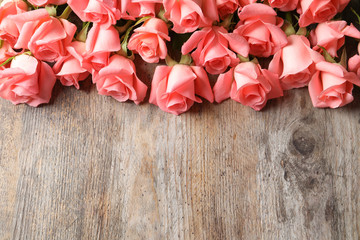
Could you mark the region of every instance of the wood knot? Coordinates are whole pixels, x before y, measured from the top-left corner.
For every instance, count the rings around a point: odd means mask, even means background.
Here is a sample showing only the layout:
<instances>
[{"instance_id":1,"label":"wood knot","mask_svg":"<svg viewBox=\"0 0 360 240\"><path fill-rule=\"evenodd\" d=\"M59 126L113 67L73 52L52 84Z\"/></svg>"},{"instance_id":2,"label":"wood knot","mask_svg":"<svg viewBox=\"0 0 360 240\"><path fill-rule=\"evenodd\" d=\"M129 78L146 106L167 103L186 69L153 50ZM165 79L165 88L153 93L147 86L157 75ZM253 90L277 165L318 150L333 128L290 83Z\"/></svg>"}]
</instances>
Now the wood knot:
<instances>
[{"instance_id":1,"label":"wood knot","mask_svg":"<svg viewBox=\"0 0 360 240\"><path fill-rule=\"evenodd\" d=\"M298 129L293 133L292 138L292 144L298 153L299 153L304 156L308 156L314 151L315 147L315 140L312 136L310 132L302 129Z\"/></svg>"}]
</instances>

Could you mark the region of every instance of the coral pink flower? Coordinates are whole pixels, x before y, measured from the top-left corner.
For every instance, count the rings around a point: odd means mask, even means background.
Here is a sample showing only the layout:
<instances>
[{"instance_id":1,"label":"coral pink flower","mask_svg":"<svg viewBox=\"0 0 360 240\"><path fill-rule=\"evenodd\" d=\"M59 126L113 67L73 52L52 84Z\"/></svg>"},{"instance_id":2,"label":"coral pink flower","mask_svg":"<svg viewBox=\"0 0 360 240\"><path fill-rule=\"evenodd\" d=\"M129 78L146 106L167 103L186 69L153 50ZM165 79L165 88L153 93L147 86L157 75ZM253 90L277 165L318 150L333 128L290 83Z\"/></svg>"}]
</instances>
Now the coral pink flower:
<instances>
[{"instance_id":1,"label":"coral pink flower","mask_svg":"<svg viewBox=\"0 0 360 240\"><path fill-rule=\"evenodd\" d=\"M360 42L358 45L358 54L355 55L348 60L348 65L349 71L356 73L359 78L360 78L360 54L359 56L360 50Z\"/></svg>"},{"instance_id":2,"label":"coral pink flower","mask_svg":"<svg viewBox=\"0 0 360 240\"><path fill-rule=\"evenodd\" d=\"M2 46L0 49L0 64L1 64L11 57L18 55L20 53L15 52L9 43L5 41L3 41Z\"/></svg>"},{"instance_id":3,"label":"coral pink flower","mask_svg":"<svg viewBox=\"0 0 360 240\"><path fill-rule=\"evenodd\" d=\"M54 17L50 17L45 9L40 9L32 11L10 16L9 17L15 24L18 30L19 34L17 41L13 48L24 49L29 49L34 55L38 59L43 61L54 62L60 57L66 55L66 47L72 40L76 31L76 26L65 19L59 19Z\"/></svg>"},{"instance_id":4,"label":"coral pink flower","mask_svg":"<svg viewBox=\"0 0 360 240\"><path fill-rule=\"evenodd\" d=\"M122 1L118 1L118 7L120 10L121 14L121 18L134 20L139 17L150 16L155 17L157 12L157 8L159 8L164 0L120 0Z\"/></svg>"},{"instance_id":5,"label":"coral pink flower","mask_svg":"<svg viewBox=\"0 0 360 240\"><path fill-rule=\"evenodd\" d=\"M53 68L56 75L64 86L70 86L74 85L78 89L80 88L79 81L83 81L89 76L89 72L82 66L83 62L83 56L86 54L85 43L77 41L75 41L67 46L68 55L57 61Z\"/></svg>"},{"instance_id":6,"label":"coral pink flower","mask_svg":"<svg viewBox=\"0 0 360 240\"><path fill-rule=\"evenodd\" d=\"M352 91L353 89L353 84L360 85L360 81L356 74L352 72L348 72L345 68L338 64L323 61L316 64L316 68L317 72L313 76L310 82L308 87L311 99L314 107L323 108L329 107L331 108L335 108L343 106L353 101Z\"/></svg>"},{"instance_id":7,"label":"coral pink flower","mask_svg":"<svg viewBox=\"0 0 360 240\"><path fill-rule=\"evenodd\" d=\"M233 32L244 37L248 41L250 48L250 54L260 57L268 57L274 54L283 47L287 44L287 39L286 34L282 31L280 27L283 23L283 22L280 18L276 17L276 13L271 7L264 4L254 3L255 4L246 5L239 14L239 17L241 21L237 28Z\"/></svg>"},{"instance_id":8,"label":"coral pink flower","mask_svg":"<svg viewBox=\"0 0 360 240\"><path fill-rule=\"evenodd\" d=\"M158 106L163 111L178 115L189 110L194 103L195 102L201 103L203 101L197 96L200 96L213 103L214 98L207 74L202 67L182 65L183 64L178 64L172 67L166 66L158 66L156 69L154 74L149 102Z\"/></svg>"},{"instance_id":9,"label":"coral pink flower","mask_svg":"<svg viewBox=\"0 0 360 240\"><path fill-rule=\"evenodd\" d=\"M245 39L237 34L230 33L229 34L225 28L217 26L207 27L192 34L190 38L182 47L182 54L184 55L190 53L195 47L196 49L191 55L193 58L196 65L205 67L207 72L211 74L216 74L223 73L230 66L235 67L239 61L234 51L247 58L249 51L249 46Z\"/></svg>"},{"instance_id":10,"label":"coral pink flower","mask_svg":"<svg viewBox=\"0 0 360 240\"><path fill-rule=\"evenodd\" d=\"M299 24L300 27L305 27L313 23L321 23L327 21L331 19L339 12L343 11L346 6L351 0L299 0L299 3L297 11L300 15Z\"/></svg>"},{"instance_id":11,"label":"coral pink flower","mask_svg":"<svg viewBox=\"0 0 360 240\"><path fill-rule=\"evenodd\" d=\"M280 76L280 82L283 89L286 90L296 88L300 88L306 86L315 72L315 65L316 63L324 60L323 56L319 53L315 51L310 48L310 44L307 38L303 36L299 35L290 35L288 38L288 44L283 48L275 54L269 66L269 70L276 73Z\"/></svg>"},{"instance_id":12,"label":"coral pink flower","mask_svg":"<svg viewBox=\"0 0 360 240\"><path fill-rule=\"evenodd\" d=\"M98 74L96 75L94 80L99 94L113 97L118 101L123 102L129 100L131 100L138 104L143 101L146 95L147 90L147 86L142 82L137 77L134 63L129 59L125 57L118 55L113 55L110 59L108 65L100 70Z\"/></svg>"},{"instance_id":13,"label":"coral pink flower","mask_svg":"<svg viewBox=\"0 0 360 240\"><path fill-rule=\"evenodd\" d=\"M0 39L6 40L11 46L14 46L16 42L19 35L19 33L17 28L15 24L12 20L7 17L11 15L16 15L20 13L26 12L28 8L27 4L24 1L20 0L6 0L1 2L0 7Z\"/></svg>"},{"instance_id":14,"label":"coral pink flower","mask_svg":"<svg viewBox=\"0 0 360 240\"><path fill-rule=\"evenodd\" d=\"M15 104L25 103L31 106L35 107L39 105L50 101L52 90L56 80L54 73L49 65L36 59L36 58L24 54L16 57L12 61L10 67L0 71L0 97L8 100Z\"/></svg>"},{"instance_id":15,"label":"coral pink flower","mask_svg":"<svg viewBox=\"0 0 360 240\"><path fill-rule=\"evenodd\" d=\"M283 96L283 91L280 85L279 80L277 75L265 69L261 69L260 65L250 62L243 62L236 67L231 69L227 73L219 75L218 79L213 89L215 97L215 101L219 103L229 98L241 103L252 108L257 111L261 110L266 104L269 99L276 98Z\"/></svg>"},{"instance_id":16,"label":"coral pink flower","mask_svg":"<svg viewBox=\"0 0 360 240\"><path fill-rule=\"evenodd\" d=\"M71 8L83 22L92 22L97 24L101 24L102 27L107 28L112 25L115 25L117 20L119 20L121 15L117 5L117 0L105 0L107 1L101 0L68 0L67 3Z\"/></svg>"},{"instance_id":17,"label":"coral pink flower","mask_svg":"<svg viewBox=\"0 0 360 240\"><path fill-rule=\"evenodd\" d=\"M192 32L201 27L211 26L214 21L218 20L218 15L215 0L164 0L165 16L168 19L174 24L173 31L179 33L183 33Z\"/></svg>"},{"instance_id":18,"label":"coral pink flower","mask_svg":"<svg viewBox=\"0 0 360 240\"><path fill-rule=\"evenodd\" d=\"M121 47L119 34L117 30L112 26L107 29L103 28L96 23L91 29L88 34L86 41L86 51L87 51L83 65L84 68L94 75L97 71L109 64L109 58L111 53L119 51Z\"/></svg>"},{"instance_id":19,"label":"coral pink flower","mask_svg":"<svg viewBox=\"0 0 360 240\"><path fill-rule=\"evenodd\" d=\"M133 51L141 56L144 61L151 63L155 63L159 62L159 59L165 59L167 54L167 50L166 41L170 41L170 40L167 24L163 20L156 18L151 18L145 22L142 26L134 30L134 33L129 40L128 49Z\"/></svg>"},{"instance_id":20,"label":"coral pink flower","mask_svg":"<svg viewBox=\"0 0 360 240\"><path fill-rule=\"evenodd\" d=\"M310 40L313 46L314 46L313 50L321 50L319 46L325 48L329 54L333 57L337 57L337 51L344 45L345 41L345 36L347 36L355 38L360 39L360 32L351 23L348 27L346 21L329 21L327 22L321 23L317 25L316 29L312 30L310 34Z\"/></svg>"}]
</instances>

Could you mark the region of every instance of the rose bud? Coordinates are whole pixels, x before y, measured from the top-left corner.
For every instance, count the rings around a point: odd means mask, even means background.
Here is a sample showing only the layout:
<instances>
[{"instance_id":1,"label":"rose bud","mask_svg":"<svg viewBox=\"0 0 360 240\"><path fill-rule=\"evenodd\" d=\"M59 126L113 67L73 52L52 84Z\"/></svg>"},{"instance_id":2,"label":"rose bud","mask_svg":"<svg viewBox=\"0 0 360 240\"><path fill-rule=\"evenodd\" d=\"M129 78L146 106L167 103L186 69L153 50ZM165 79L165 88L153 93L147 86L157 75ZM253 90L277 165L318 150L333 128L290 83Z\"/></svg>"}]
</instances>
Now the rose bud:
<instances>
[{"instance_id":1,"label":"rose bud","mask_svg":"<svg viewBox=\"0 0 360 240\"><path fill-rule=\"evenodd\" d=\"M280 85L279 80L277 75L265 69L261 69L260 65L252 62L245 62L241 63L224 74L219 75L218 79L213 89L215 98L215 101L219 103L229 98L230 98L242 104L250 107L257 111L261 110L266 104L269 99L277 98L283 96L283 91Z\"/></svg>"},{"instance_id":2,"label":"rose bud","mask_svg":"<svg viewBox=\"0 0 360 240\"><path fill-rule=\"evenodd\" d=\"M329 20L333 18L338 12L342 12L346 6L351 0L299 0L299 4L297 10L300 15L299 22L299 27L305 27L311 24L316 23L321 23Z\"/></svg>"},{"instance_id":3,"label":"rose bud","mask_svg":"<svg viewBox=\"0 0 360 240\"><path fill-rule=\"evenodd\" d=\"M283 23L283 20L277 17L276 16L276 12L271 7L264 4L254 3L255 4L246 5L239 14L239 17L241 21L237 28L234 31L234 33L244 37L248 41L250 48L250 54L259 57L268 57L274 54L283 47L287 44L287 39L286 34L282 31L280 27Z\"/></svg>"},{"instance_id":4,"label":"rose bud","mask_svg":"<svg viewBox=\"0 0 360 240\"><path fill-rule=\"evenodd\" d=\"M315 51L310 48L310 44L307 38L303 36L299 35L290 35L288 38L288 44L283 48L276 53L275 54L269 66L269 70L276 73L280 76L280 82L283 90L287 90L295 88L300 88L308 85L308 83L315 72L315 65L316 63L324 60L323 56L319 53Z\"/></svg>"},{"instance_id":5,"label":"rose bud","mask_svg":"<svg viewBox=\"0 0 360 240\"><path fill-rule=\"evenodd\" d=\"M146 16L150 16L155 17L157 12L156 10L162 5L163 1L161 0L120 0L122 1L118 1L118 9L120 9L121 14L121 18L134 20L137 18Z\"/></svg>"},{"instance_id":6,"label":"rose bud","mask_svg":"<svg viewBox=\"0 0 360 240\"><path fill-rule=\"evenodd\" d=\"M19 35L18 29L17 28L15 24L12 20L7 17L11 15L16 15L20 13L26 12L28 8L27 4L23 1L19 0L6 0L1 2L0 7L0 39L6 40L11 46L14 46L16 42Z\"/></svg>"},{"instance_id":7,"label":"rose bud","mask_svg":"<svg viewBox=\"0 0 360 240\"><path fill-rule=\"evenodd\" d=\"M134 63L129 59L125 57L118 55L113 55L110 59L108 65L100 70L95 76L94 79L99 94L113 97L115 99L120 102L131 100L138 104L143 101L146 95L147 90L147 86L137 77Z\"/></svg>"},{"instance_id":8,"label":"rose bud","mask_svg":"<svg viewBox=\"0 0 360 240\"><path fill-rule=\"evenodd\" d=\"M49 65L36 59L36 58L24 54L16 57L12 60L10 67L0 71L0 97L8 100L15 104L25 103L31 106L36 107L41 104L49 102L56 79L52 69Z\"/></svg>"},{"instance_id":9,"label":"rose bud","mask_svg":"<svg viewBox=\"0 0 360 240\"><path fill-rule=\"evenodd\" d=\"M70 86L74 85L78 89L80 88L79 81L83 81L89 76L89 72L84 68L82 67L83 57L82 57L86 52L85 47L85 43L77 41L74 41L67 47L68 55L59 60L55 64L53 67L54 73L55 71L56 76L64 86Z\"/></svg>"},{"instance_id":10,"label":"rose bud","mask_svg":"<svg viewBox=\"0 0 360 240\"><path fill-rule=\"evenodd\" d=\"M201 103L203 101L197 96L200 96L213 103L214 98L207 74L202 67L177 64L173 66L159 66L156 68L152 82L151 92L149 102L157 106L163 111L178 115L189 110L194 103L195 102Z\"/></svg>"},{"instance_id":11,"label":"rose bud","mask_svg":"<svg viewBox=\"0 0 360 240\"><path fill-rule=\"evenodd\" d=\"M189 0L184 0L180 1L176 0L164 0L165 15L164 16L171 21L174 25L173 29L171 29L177 33L186 33L195 31L197 28L201 27L212 26L213 22L218 20L218 15L215 0L195 0L197 1Z\"/></svg>"},{"instance_id":12,"label":"rose bud","mask_svg":"<svg viewBox=\"0 0 360 240\"><path fill-rule=\"evenodd\" d=\"M345 68L338 64L323 61L316 64L316 68L317 72L313 76L310 82L308 87L311 99L314 107L323 108L329 107L332 108L336 108L341 107L353 101L352 91L353 89L353 84L360 85L360 81L356 74L352 72L348 72Z\"/></svg>"},{"instance_id":13,"label":"rose bud","mask_svg":"<svg viewBox=\"0 0 360 240\"><path fill-rule=\"evenodd\" d=\"M119 20L121 15L117 5L117 0L109 0L105 1L101 0L68 0L67 3L80 19L84 22L92 22L101 25L101 27L106 28L110 27L111 25L115 25L117 20Z\"/></svg>"},{"instance_id":14,"label":"rose bud","mask_svg":"<svg viewBox=\"0 0 360 240\"><path fill-rule=\"evenodd\" d=\"M329 54L333 57L337 57L337 51L344 45L345 41L345 36L348 36L354 38L360 39L360 32L351 23L348 27L346 21L328 21L330 22L325 22L317 25L316 29L312 30L310 34L310 40L313 46L313 50L319 51L321 50L319 46L325 48Z\"/></svg>"},{"instance_id":15,"label":"rose bud","mask_svg":"<svg viewBox=\"0 0 360 240\"><path fill-rule=\"evenodd\" d=\"M167 50L166 41L170 41L167 25L163 20L156 18L151 18L145 22L142 26L134 30L134 33L131 37L128 44L128 49L133 51L141 56L144 61L151 63L158 63L160 59L165 59L167 54Z\"/></svg>"},{"instance_id":16,"label":"rose bud","mask_svg":"<svg viewBox=\"0 0 360 240\"><path fill-rule=\"evenodd\" d=\"M191 55L196 65L205 67L206 71L212 74L219 74L224 72L229 66L233 67L238 64L239 60L234 52L235 52L247 58L249 51L249 46L245 39L237 34L230 33L229 34L225 28L217 26L204 28L192 34L190 38L182 47L182 54L185 55L191 52L195 47L196 49Z\"/></svg>"}]
</instances>

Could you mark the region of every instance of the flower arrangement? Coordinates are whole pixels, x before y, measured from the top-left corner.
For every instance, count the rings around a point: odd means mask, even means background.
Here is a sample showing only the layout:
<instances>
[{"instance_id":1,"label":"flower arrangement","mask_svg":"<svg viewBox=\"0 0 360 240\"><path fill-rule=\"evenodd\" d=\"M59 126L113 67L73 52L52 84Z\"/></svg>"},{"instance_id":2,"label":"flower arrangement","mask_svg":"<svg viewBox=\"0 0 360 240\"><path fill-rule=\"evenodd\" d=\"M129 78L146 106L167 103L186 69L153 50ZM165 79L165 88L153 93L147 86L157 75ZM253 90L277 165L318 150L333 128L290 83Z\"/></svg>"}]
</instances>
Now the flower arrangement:
<instances>
[{"instance_id":1,"label":"flower arrangement","mask_svg":"<svg viewBox=\"0 0 360 240\"><path fill-rule=\"evenodd\" d=\"M2 0L0 6L0 96L16 104L25 103L34 107L49 102L53 88L58 79L62 85L80 88L79 82L91 77L99 94L112 97L120 102L131 100L136 104L143 102L148 92L148 86L137 77L134 55L139 55L146 63L157 64L151 85L149 102L164 111L178 115L190 109L195 102L200 103L204 100L219 103L230 98L259 112L270 99L282 97L285 90L307 87L314 107L323 108L335 108L343 106L353 101L352 89L354 85L360 86L360 43L356 53L345 46L355 46L360 39L360 17L357 13L360 4L349 0L205 0L6 0ZM218 76L215 84L210 83L209 74Z\"/></svg>"}]
</instances>

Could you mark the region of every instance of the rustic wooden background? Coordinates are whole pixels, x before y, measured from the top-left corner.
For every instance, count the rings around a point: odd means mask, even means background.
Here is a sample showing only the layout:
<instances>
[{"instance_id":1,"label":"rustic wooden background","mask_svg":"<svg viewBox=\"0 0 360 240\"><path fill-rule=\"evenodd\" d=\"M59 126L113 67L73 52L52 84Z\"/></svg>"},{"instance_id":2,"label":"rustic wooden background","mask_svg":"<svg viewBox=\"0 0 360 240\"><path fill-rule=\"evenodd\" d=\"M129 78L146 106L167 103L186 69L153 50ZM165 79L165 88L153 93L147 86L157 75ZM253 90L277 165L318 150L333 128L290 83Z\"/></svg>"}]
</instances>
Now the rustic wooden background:
<instances>
[{"instance_id":1,"label":"rustic wooden background","mask_svg":"<svg viewBox=\"0 0 360 240\"><path fill-rule=\"evenodd\" d=\"M261 113L231 101L218 105L206 103L194 106L191 111L178 117L162 112L155 106L144 104L138 107L131 103L119 103L111 98L97 95L95 87L85 81L81 89L56 87L51 104L38 108L15 106L4 100L0 100L0 239L225 239L360 239L360 162L359 158L360 110L360 90L355 91L356 102L337 110L313 109L306 89L286 92L284 98L270 102ZM149 83L150 73L139 75ZM138 65L142 68L152 68L152 66Z\"/></svg>"}]
</instances>

